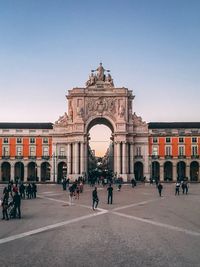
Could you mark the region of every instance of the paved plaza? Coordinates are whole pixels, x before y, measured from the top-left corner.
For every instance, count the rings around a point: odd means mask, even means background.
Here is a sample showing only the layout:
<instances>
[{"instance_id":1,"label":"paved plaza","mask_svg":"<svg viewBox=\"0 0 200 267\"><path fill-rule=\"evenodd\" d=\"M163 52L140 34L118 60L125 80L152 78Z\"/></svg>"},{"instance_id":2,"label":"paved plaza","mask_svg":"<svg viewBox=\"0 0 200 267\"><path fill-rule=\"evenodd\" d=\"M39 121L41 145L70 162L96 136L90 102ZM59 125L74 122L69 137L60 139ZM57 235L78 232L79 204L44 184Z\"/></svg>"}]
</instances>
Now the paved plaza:
<instances>
[{"instance_id":1,"label":"paved plaza","mask_svg":"<svg viewBox=\"0 0 200 267\"><path fill-rule=\"evenodd\" d=\"M155 185L140 184L133 188L129 185L123 185L120 193L114 185L113 205L107 205L107 189L98 185L99 208L93 212L91 205L91 198L92 188L86 185L79 199L74 200L74 205L69 205L69 193L62 190L61 185L38 185L38 199L22 200L22 219L12 219L8 221L0 221L0 256L1 266L70 266L74 267L79 266L152 266L175 267L173 266L191 267L200 266L200 255L199 251L200 243L200 184L190 184L188 195L174 196L174 184L164 184L163 197L159 197ZM3 187L1 184L1 196Z\"/></svg>"}]
</instances>

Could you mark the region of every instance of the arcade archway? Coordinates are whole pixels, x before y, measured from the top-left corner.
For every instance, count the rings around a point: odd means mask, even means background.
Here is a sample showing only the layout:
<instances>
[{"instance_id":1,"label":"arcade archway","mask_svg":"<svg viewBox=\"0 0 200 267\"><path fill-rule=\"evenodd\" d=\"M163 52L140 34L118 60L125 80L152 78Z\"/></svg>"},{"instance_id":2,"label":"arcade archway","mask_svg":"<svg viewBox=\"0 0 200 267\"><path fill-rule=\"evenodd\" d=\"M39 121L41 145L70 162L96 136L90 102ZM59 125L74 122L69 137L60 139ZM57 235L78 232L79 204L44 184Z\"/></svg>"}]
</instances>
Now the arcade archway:
<instances>
[{"instance_id":1,"label":"arcade archway","mask_svg":"<svg viewBox=\"0 0 200 267\"><path fill-rule=\"evenodd\" d=\"M186 163L183 161L181 161L177 163L177 180L181 181L185 179L186 175Z\"/></svg>"},{"instance_id":2,"label":"arcade archway","mask_svg":"<svg viewBox=\"0 0 200 267\"><path fill-rule=\"evenodd\" d=\"M41 165L41 181L44 182L50 180L50 164L47 162L43 162Z\"/></svg>"},{"instance_id":3,"label":"arcade archway","mask_svg":"<svg viewBox=\"0 0 200 267\"><path fill-rule=\"evenodd\" d=\"M1 169L2 181L10 181L11 177L11 167L10 163L6 162L3 162L1 166Z\"/></svg>"},{"instance_id":4,"label":"arcade archway","mask_svg":"<svg viewBox=\"0 0 200 267\"><path fill-rule=\"evenodd\" d=\"M19 180L24 181L24 164L21 162L17 162L15 165L15 179L21 179Z\"/></svg>"},{"instance_id":5,"label":"arcade archway","mask_svg":"<svg viewBox=\"0 0 200 267\"><path fill-rule=\"evenodd\" d=\"M198 181L199 171L199 163L197 161L193 161L192 163L191 161L190 168L190 180L193 181Z\"/></svg>"},{"instance_id":6,"label":"arcade archway","mask_svg":"<svg viewBox=\"0 0 200 267\"><path fill-rule=\"evenodd\" d=\"M134 172L136 181L143 181L144 176L143 167L143 163L141 162L136 162L134 165Z\"/></svg>"},{"instance_id":7,"label":"arcade archway","mask_svg":"<svg viewBox=\"0 0 200 267\"><path fill-rule=\"evenodd\" d=\"M153 161L152 164L152 176L153 180L160 180L160 166L159 162L155 161Z\"/></svg>"},{"instance_id":8,"label":"arcade archway","mask_svg":"<svg viewBox=\"0 0 200 267\"><path fill-rule=\"evenodd\" d=\"M66 162L62 162L64 161L58 163L58 169L57 182L60 183L61 183L63 178L67 178L67 166Z\"/></svg>"},{"instance_id":9,"label":"arcade archway","mask_svg":"<svg viewBox=\"0 0 200 267\"><path fill-rule=\"evenodd\" d=\"M38 180L37 176L38 178L37 173L37 164L34 162L30 162L28 165L28 175L27 180L30 181L36 181Z\"/></svg>"},{"instance_id":10,"label":"arcade archway","mask_svg":"<svg viewBox=\"0 0 200 267\"><path fill-rule=\"evenodd\" d=\"M173 167L172 162L168 161L164 163L164 181L172 181L173 179Z\"/></svg>"}]
</instances>

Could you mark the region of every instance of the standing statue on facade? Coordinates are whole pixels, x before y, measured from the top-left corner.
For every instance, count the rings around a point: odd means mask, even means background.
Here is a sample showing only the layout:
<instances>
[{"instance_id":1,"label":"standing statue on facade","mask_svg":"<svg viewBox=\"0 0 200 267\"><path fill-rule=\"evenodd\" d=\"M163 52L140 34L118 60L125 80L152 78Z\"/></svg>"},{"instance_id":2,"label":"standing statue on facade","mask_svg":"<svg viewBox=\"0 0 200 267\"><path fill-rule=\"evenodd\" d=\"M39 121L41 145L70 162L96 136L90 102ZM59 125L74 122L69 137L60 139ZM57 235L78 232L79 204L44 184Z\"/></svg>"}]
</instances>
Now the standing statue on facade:
<instances>
[{"instance_id":1,"label":"standing statue on facade","mask_svg":"<svg viewBox=\"0 0 200 267\"><path fill-rule=\"evenodd\" d=\"M104 74L105 70L102 65L102 63L100 63L99 67L96 69L97 73L97 79L100 81L105 81L105 75Z\"/></svg>"}]
</instances>

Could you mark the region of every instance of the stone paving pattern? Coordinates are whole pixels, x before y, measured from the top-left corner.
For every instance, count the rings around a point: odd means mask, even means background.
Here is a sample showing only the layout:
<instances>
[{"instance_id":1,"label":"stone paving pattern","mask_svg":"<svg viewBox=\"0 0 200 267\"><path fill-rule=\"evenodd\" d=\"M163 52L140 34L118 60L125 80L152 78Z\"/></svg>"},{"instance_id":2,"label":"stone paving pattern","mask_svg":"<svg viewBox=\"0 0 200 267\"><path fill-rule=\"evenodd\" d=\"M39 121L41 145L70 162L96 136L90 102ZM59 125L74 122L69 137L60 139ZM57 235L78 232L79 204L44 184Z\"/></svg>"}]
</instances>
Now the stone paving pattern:
<instances>
[{"instance_id":1,"label":"stone paving pattern","mask_svg":"<svg viewBox=\"0 0 200 267\"><path fill-rule=\"evenodd\" d=\"M156 187L148 184L140 184L133 188L129 185L123 185L120 193L114 185L113 205L107 205L107 190L98 185L99 209L93 211L91 207L91 196L93 188L86 185L83 194L80 194L80 200L76 199L73 205L69 205L68 192L62 190L61 185L38 185L38 199L22 200L22 219L12 219L8 221L0 221L0 267L9 266L69 266L73 267L102 266L145 266L154 267L158 266L169 267L181 266L186 267L200 267L200 255L199 251L200 243L200 184L190 184L189 195L174 195L175 184L164 184L163 197L159 197ZM3 185L0 185L0 192L2 196Z\"/></svg>"}]
</instances>

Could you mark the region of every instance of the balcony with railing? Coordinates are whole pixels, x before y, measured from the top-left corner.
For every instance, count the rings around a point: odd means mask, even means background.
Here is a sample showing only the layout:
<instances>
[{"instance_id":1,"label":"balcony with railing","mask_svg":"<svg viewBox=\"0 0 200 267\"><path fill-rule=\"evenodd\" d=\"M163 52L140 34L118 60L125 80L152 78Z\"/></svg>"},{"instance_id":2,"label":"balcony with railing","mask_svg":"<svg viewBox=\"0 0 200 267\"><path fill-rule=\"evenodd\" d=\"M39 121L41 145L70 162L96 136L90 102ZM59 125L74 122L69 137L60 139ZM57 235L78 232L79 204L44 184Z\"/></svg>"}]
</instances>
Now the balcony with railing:
<instances>
[{"instance_id":1,"label":"balcony with railing","mask_svg":"<svg viewBox=\"0 0 200 267\"><path fill-rule=\"evenodd\" d=\"M36 159L36 156L31 155L27 158L34 160Z\"/></svg>"},{"instance_id":2,"label":"balcony with railing","mask_svg":"<svg viewBox=\"0 0 200 267\"><path fill-rule=\"evenodd\" d=\"M67 157L68 156L62 155L58 155L58 159L66 159Z\"/></svg>"},{"instance_id":3,"label":"balcony with railing","mask_svg":"<svg viewBox=\"0 0 200 267\"><path fill-rule=\"evenodd\" d=\"M21 155L17 155L16 154L15 159L23 159L23 156Z\"/></svg>"},{"instance_id":4,"label":"balcony with railing","mask_svg":"<svg viewBox=\"0 0 200 267\"><path fill-rule=\"evenodd\" d=\"M6 160L10 159L10 155L2 155L2 159Z\"/></svg>"},{"instance_id":5,"label":"balcony with railing","mask_svg":"<svg viewBox=\"0 0 200 267\"><path fill-rule=\"evenodd\" d=\"M199 155L191 155L191 158L194 159L199 159Z\"/></svg>"},{"instance_id":6,"label":"balcony with railing","mask_svg":"<svg viewBox=\"0 0 200 267\"><path fill-rule=\"evenodd\" d=\"M161 157L158 155L151 155L151 158L155 160L155 159L159 159Z\"/></svg>"},{"instance_id":7,"label":"balcony with railing","mask_svg":"<svg viewBox=\"0 0 200 267\"><path fill-rule=\"evenodd\" d=\"M44 160L49 160L50 158L50 156L48 155L43 155L42 158Z\"/></svg>"},{"instance_id":8,"label":"balcony with railing","mask_svg":"<svg viewBox=\"0 0 200 267\"><path fill-rule=\"evenodd\" d=\"M186 155L178 155L178 159L186 159Z\"/></svg>"},{"instance_id":9,"label":"balcony with railing","mask_svg":"<svg viewBox=\"0 0 200 267\"><path fill-rule=\"evenodd\" d=\"M165 155L165 159L172 159L174 157L171 155Z\"/></svg>"},{"instance_id":10,"label":"balcony with railing","mask_svg":"<svg viewBox=\"0 0 200 267\"><path fill-rule=\"evenodd\" d=\"M143 159L143 155L135 155L134 158L137 159Z\"/></svg>"}]
</instances>

